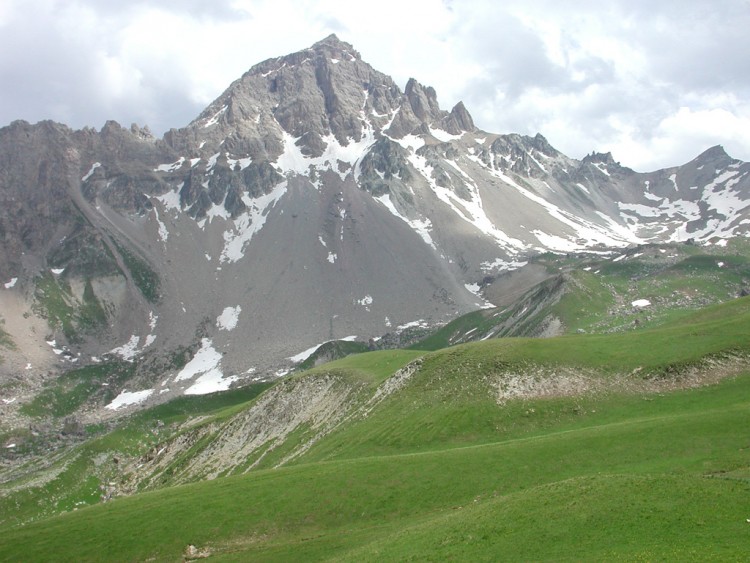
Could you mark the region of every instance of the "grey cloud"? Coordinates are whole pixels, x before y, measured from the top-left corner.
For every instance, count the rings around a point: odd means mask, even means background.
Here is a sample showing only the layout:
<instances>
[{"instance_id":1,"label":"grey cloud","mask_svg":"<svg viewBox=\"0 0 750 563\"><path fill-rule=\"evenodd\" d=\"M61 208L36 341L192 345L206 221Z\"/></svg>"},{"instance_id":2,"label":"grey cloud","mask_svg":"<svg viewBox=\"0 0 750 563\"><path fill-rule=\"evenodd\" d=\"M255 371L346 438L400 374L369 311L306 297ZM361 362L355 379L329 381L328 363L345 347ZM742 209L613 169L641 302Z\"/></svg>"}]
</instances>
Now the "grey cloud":
<instances>
[{"instance_id":1,"label":"grey cloud","mask_svg":"<svg viewBox=\"0 0 750 563\"><path fill-rule=\"evenodd\" d=\"M498 13L494 18L474 21L472 26L461 30L466 37L471 56L482 60L489 80L497 84L511 97L515 97L531 86L550 86L558 83L563 77L561 69L551 62L544 51L544 45L537 35L523 26L518 20L505 13Z\"/></svg>"},{"instance_id":2,"label":"grey cloud","mask_svg":"<svg viewBox=\"0 0 750 563\"><path fill-rule=\"evenodd\" d=\"M0 92L2 122L17 118L23 118L32 121L48 118L58 119L71 118L74 111L70 104L71 99L86 106L91 111L96 112L100 104L94 84L94 64L86 50L80 50L58 35L50 32L49 27L42 22L40 26L24 28L12 26L3 30L3 49L0 55L0 81L4 86ZM56 108L54 115L44 115L48 108Z\"/></svg>"}]
</instances>

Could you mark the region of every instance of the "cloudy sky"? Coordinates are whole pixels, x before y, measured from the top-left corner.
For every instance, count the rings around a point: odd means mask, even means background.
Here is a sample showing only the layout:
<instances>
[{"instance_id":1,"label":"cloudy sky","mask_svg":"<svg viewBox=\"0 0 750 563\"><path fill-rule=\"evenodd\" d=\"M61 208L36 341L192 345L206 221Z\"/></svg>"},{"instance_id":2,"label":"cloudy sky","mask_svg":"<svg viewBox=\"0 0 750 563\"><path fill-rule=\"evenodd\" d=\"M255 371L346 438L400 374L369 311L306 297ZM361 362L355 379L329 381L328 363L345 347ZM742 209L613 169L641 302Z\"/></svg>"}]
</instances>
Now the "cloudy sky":
<instances>
[{"instance_id":1,"label":"cloudy sky","mask_svg":"<svg viewBox=\"0 0 750 563\"><path fill-rule=\"evenodd\" d=\"M0 0L0 127L18 118L33 122L48 118L79 128L87 125L100 128L107 119L150 126L156 134L187 124L231 83L256 62L302 49L332 33L353 44L366 62L394 78L403 89L409 76L436 88L441 106L447 109L462 99L480 128L493 132L543 133L556 148L577 159L592 151L612 152L616 160L641 172L683 163L714 144L722 144L734 158L750 159L750 0L578 0L574 3L545 0L346 0Z\"/></svg>"}]
</instances>

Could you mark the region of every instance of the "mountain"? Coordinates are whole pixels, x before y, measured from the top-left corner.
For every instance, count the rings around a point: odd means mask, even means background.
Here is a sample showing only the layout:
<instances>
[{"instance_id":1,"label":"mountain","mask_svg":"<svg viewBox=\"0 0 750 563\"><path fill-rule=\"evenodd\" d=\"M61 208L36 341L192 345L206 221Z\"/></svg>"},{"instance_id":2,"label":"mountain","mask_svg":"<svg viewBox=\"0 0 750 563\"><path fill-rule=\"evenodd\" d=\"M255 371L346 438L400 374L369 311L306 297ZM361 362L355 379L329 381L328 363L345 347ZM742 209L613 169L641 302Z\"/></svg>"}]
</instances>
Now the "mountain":
<instances>
[{"instance_id":1,"label":"mountain","mask_svg":"<svg viewBox=\"0 0 750 563\"><path fill-rule=\"evenodd\" d=\"M224 390L234 383L284 374L303 350L329 340L356 337L364 342L413 323L436 324L488 305L480 291L492 277L520 267L541 252L607 251L643 243L694 241L717 244L750 231L750 166L714 147L683 166L642 174L619 165L610 154L593 153L580 161L561 154L540 135L493 134L478 129L462 102L446 112L439 107L435 90L410 79L403 91L387 76L371 68L351 46L332 35L301 52L265 61L251 68L189 124L155 139L146 128L108 123L100 130L74 131L61 124L15 122L0 130L0 304L4 323L0 335L3 379L12 382L5 400L23 402L61 372L80 365L134 362L126 378L109 371L94 418L144 400Z\"/></svg>"}]
</instances>

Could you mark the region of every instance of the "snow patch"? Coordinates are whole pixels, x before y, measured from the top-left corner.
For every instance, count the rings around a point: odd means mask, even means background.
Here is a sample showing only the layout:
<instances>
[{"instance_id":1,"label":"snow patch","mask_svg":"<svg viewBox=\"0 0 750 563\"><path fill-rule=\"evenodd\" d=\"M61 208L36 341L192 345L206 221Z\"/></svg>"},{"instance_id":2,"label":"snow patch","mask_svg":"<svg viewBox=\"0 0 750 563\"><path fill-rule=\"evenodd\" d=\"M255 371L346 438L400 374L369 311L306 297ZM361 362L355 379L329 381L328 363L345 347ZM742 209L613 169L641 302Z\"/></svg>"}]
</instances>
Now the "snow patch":
<instances>
[{"instance_id":1,"label":"snow patch","mask_svg":"<svg viewBox=\"0 0 750 563\"><path fill-rule=\"evenodd\" d=\"M169 232L166 226L160 219L158 211L154 206L155 221L156 220L158 228L158 233L159 237L163 243L167 242L169 236Z\"/></svg>"},{"instance_id":2,"label":"snow patch","mask_svg":"<svg viewBox=\"0 0 750 563\"><path fill-rule=\"evenodd\" d=\"M370 296L369 294L362 298L363 299L355 300L357 304L364 307L368 312L370 311L370 307L374 301L371 295Z\"/></svg>"},{"instance_id":3,"label":"snow patch","mask_svg":"<svg viewBox=\"0 0 750 563\"><path fill-rule=\"evenodd\" d=\"M226 307L221 314L217 318L216 325L219 330L231 331L237 326L242 307L239 305L235 307Z\"/></svg>"},{"instance_id":4,"label":"snow patch","mask_svg":"<svg viewBox=\"0 0 750 563\"><path fill-rule=\"evenodd\" d=\"M243 170L249 166L252 162L252 158L250 156L237 159L232 158L227 154L227 162L230 169L234 169L238 164L240 170Z\"/></svg>"},{"instance_id":5,"label":"snow patch","mask_svg":"<svg viewBox=\"0 0 750 563\"><path fill-rule=\"evenodd\" d=\"M131 392L124 390L109 404L104 407L107 409L112 410L116 410L120 408L140 403L144 401L153 394L154 390L152 389L146 389L146 390Z\"/></svg>"},{"instance_id":6,"label":"snow patch","mask_svg":"<svg viewBox=\"0 0 750 563\"><path fill-rule=\"evenodd\" d=\"M303 362L309 358L312 354L325 344L329 342L333 342L335 340L330 340L311 347L306 350L296 355L286 358L294 363L299 363ZM354 341L358 338L356 335L352 335L336 340L347 341Z\"/></svg>"},{"instance_id":7,"label":"snow patch","mask_svg":"<svg viewBox=\"0 0 750 563\"><path fill-rule=\"evenodd\" d=\"M449 142L455 140L457 140L461 138L463 134L453 135L444 130L436 129L430 127L429 130L431 135L437 139L442 142Z\"/></svg>"},{"instance_id":8,"label":"snow patch","mask_svg":"<svg viewBox=\"0 0 750 563\"><path fill-rule=\"evenodd\" d=\"M400 332L401 331L411 328L429 328L429 323L423 319L418 320L412 321L398 326L396 330Z\"/></svg>"},{"instance_id":9,"label":"snow patch","mask_svg":"<svg viewBox=\"0 0 750 563\"><path fill-rule=\"evenodd\" d=\"M555 235L552 235L539 230L535 230L531 232L538 239L542 246L548 249L559 252L571 252L579 249L580 247L578 242Z\"/></svg>"},{"instance_id":10,"label":"snow patch","mask_svg":"<svg viewBox=\"0 0 750 563\"><path fill-rule=\"evenodd\" d=\"M609 177L611 175L610 174L606 167L603 163L593 163L593 164L598 170L604 174Z\"/></svg>"},{"instance_id":11,"label":"snow patch","mask_svg":"<svg viewBox=\"0 0 750 563\"><path fill-rule=\"evenodd\" d=\"M479 295L480 289L481 289L479 285L479 284L474 283L472 284L464 284L464 286L467 290L476 295Z\"/></svg>"},{"instance_id":12,"label":"snow patch","mask_svg":"<svg viewBox=\"0 0 750 563\"><path fill-rule=\"evenodd\" d=\"M221 109L216 112L213 116L209 118L203 126L205 128L212 126L217 124L221 115L228 109L228 105L224 105Z\"/></svg>"},{"instance_id":13,"label":"snow patch","mask_svg":"<svg viewBox=\"0 0 750 563\"><path fill-rule=\"evenodd\" d=\"M163 204L166 210L181 210L180 191L185 183L183 183L176 189L160 196L156 196L155 199Z\"/></svg>"},{"instance_id":14,"label":"snow patch","mask_svg":"<svg viewBox=\"0 0 750 563\"><path fill-rule=\"evenodd\" d=\"M674 185L675 191L678 191L679 189L676 180L676 174L671 174L673 175L670 175L669 179L672 183Z\"/></svg>"},{"instance_id":15,"label":"snow patch","mask_svg":"<svg viewBox=\"0 0 750 563\"><path fill-rule=\"evenodd\" d=\"M243 258L246 247L250 242L255 234L261 230L271 209L287 191L287 182L285 181L278 185L269 193L254 199L245 194L241 197L248 210L234 220L234 229L226 231L223 236L224 240L224 246L219 261L233 263Z\"/></svg>"},{"instance_id":16,"label":"snow patch","mask_svg":"<svg viewBox=\"0 0 750 563\"><path fill-rule=\"evenodd\" d=\"M13 288L16 284L18 280L18 278L16 277L14 277L8 282L4 284L5 289L9 289Z\"/></svg>"},{"instance_id":17,"label":"snow patch","mask_svg":"<svg viewBox=\"0 0 750 563\"><path fill-rule=\"evenodd\" d=\"M95 162L91 167L90 169L81 179L82 182L85 182L91 177L95 170L101 166L101 163L97 162Z\"/></svg>"},{"instance_id":18,"label":"snow patch","mask_svg":"<svg viewBox=\"0 0 750 563\"><path fill-rule=\"evenodd\" d=\"M650 301L646 299L638 299L631 302L631 306L639 308L647 307L651 305Z\"/></svg>"},{"instance_id":19,"label":"snow patch","mask_svg":"<svg viewBox=\"0 0 750 563\"><path fill-rule=\"evenodd\" d=\"M326 146L321 157L309 157L304 155L297 143L300 138L295 138L285 131L282 132L283 137L284 151L279 157L276 164L277 168L284 174L294 173L300 175L307 175L311 166L318 170L331 170L336 172L343 181L349 173L349 169L354 168L355 180L358 176L358 164L360 159L375 142L375 134L374 130L362 111L360 117L364 125L362 135L359 140L349 139L347 145L342 145L333 134L329 134L322 139ZM349 165L348 169L342 172L339 168L339 161Z\"/></svg>"},{"instance_id":20,"label":"snow patch","mask_svg":"<svg viewBox=\"0 0 750 563\"><path fill-rule=\"evenodd\" d=\"M184 380L191 379L197 375L206 373L212 370L218 369L222 357L220 353L213 348L212 341L207 338L203 338L201 342L201 347L192 359L182 369L175 378L175 382Z\"/></svg>"},{"instance_id":21,"label":"snow patch","mask_svg":"<svg viewBox=\"0 0 750 563\"><path fill-rule=\"evenodd\" d=\"M384 195L372 198L374 199L382 204L394 215L409 225L423 240L423 241L434 249L436 249L436 246L430 235L432 224L429 219L410 219L399 212L391 200L390 194L384 194Z\"/></svg>"},{"instance_id":22,"label":"snow patch","mask_svg":"<svg viewBox=\"0 0 750 563\"><path fill-rule=\"evenodd\" d=\"M400 144L403 148L408 149L415 152L426 144L424 140L420 137L416 135L410 134L400 139L390 139Z\"/></svg>"},{"instance_id":23,"label":"snow patch","mask_svg":"<svg viewBox=\"0 0 750 563\"><path fill-rule=\"evenodd\" d=\"M206 167L206 173L211 174L215 165L218 160L218 158L221 154L221 152L218 152L209 157ZM206 183L203 187L207 187Z\"/></svg>"},{"instance_id":24,"label":"snow patch","mask_svg":"<svg viewBox=\"0 0 750 563\"><path fill-rule=\"evenodd\" d=\"M659 217L661 214L660 209L649 206L638 204L629 204L618 202L618 206L621 212L627 212L635 214L641 217Z\"/></svg>"},{"instance_id":25,"label":"snow patch","mask_svg":"<svg viewBox=\"0 0 750 563\"><path fill-rule=\"evenodd\" d=\"M511 253L517 253L518 249L525 249L526 245L521 241L511 237L496 227L485 213L479 189L475 182L466 174L461 171L463 176L466 181L465 185L470 195L469 200L458 197L453 190L438 185L433 175L434 167L428 163L426 158L413 153L408 156L408 160L412 165L425 179L437 197L443 202L463 220L471 224L480 231L495 239L497 243ZM482 161L476 157L469 157L483 165Z\"/></svg>"},{"instance_id":26,"label":"snow patch","mask_svg":"<svg viewBox=\"0 0 750 563\"><path fill-rule=\"evenodd\" d=\"M175 382L198 377L191 386L183 392L187 395L199 395L211 393L228 389L231 384L239 378L236 376L224 377L220 367L222 356L213 346L212 341L204 337L201 342L201 347L190 362L181 370L175 378Z\"/></svg>"},{"instance_id":27,"label":"snow patch","mask_svg":"<svg viewBox=\"0 0 750 563\"><path fill-rule=\"evenodd\" d=\"M127 343L119 347L117 347L109 351L109 353L120 356L123 360L131 362L137 354L137 350L140 340L139 336L132 335Z\"/></svg>"},{"instance_id":28,"label":"snow patch","mask_svg":"<svg viewBox=\"0 0 750 563\"><path fill-rule=\"evenodd\" d=\"M328 254L327 261L331 263L332 264L334 264L337 258L337 254L335 253L329 252Z\"/></svg>"},{"instance_id":29,"label":"snow patch","mask_svg":"<svg viewBox=\"0 0 750 563\"><path fill-rule=\"evenodd\" d=\"M180 168L185 161L185 157L180 157L178 160L172 163L162 164L158 165L153 171L160 172L172 172Z\"/></svg>"},{"instance_id":30,"label":"snow patch","mask_svg":"<svg viewBox=\"0 0 750 563\"><path fill-rule=\"evenodd\" d=\"M471 284L464 284L464 287L470 292L481 299L483 302L481 305L482 308L492 308L496 306L483 298L481 294L481 288L479 284L473 283Z\"/></svg>"},{"instance_id":31,"label":"snow patch","mask_svg":"<svg viewBox=\"0 0 750 563\"><path fill-rule=\"evenodd\" d=\"M494 262L485 261L480 264L481 269L486 272L495 271L512 271L523 267L529 263L526 261L506 261L501 258L497 258Z\"/></svg>"}]
</instances>

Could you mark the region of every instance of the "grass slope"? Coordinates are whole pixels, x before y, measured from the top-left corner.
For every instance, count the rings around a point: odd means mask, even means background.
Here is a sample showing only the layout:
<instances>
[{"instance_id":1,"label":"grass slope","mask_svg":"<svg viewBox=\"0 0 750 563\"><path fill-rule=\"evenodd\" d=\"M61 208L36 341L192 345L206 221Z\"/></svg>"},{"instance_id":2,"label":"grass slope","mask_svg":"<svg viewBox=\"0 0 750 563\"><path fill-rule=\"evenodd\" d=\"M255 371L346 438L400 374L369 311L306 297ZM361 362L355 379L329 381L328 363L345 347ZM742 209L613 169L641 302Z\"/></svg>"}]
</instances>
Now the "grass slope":
<instances>
[{"instance_id":1,"label":"grass slope","mask_svg":"<svg viewBox=\"0 0 750 563\"><path fill-rule=\"evenodd\" d=\"M130 560L179 560L187 544L210 548L221 560L418 559L596 559L603 557L669 558L683 556L741 558L750 545L745 521L750 493L747 478L731 478L732 472L748 468L746 428L750 422L750 377L746 376L711 387L653 398L646 411L634 417L627 412L577 428L565 427L536 436L462 448L302 465L184 486L126 498L4 532L0 537L0 552L5 560L41 560L76 561L107 559Z\"/></svg>"},{"instance_id":2,"label":"grass slope","mask_svg":"<svg viewBox=\"0 0 750 563\"><path fill-rule=\"evenodd\" d=\"M643 393L646 387L679 383L707 357L718 358L729 353L750 354L750 299L744 298L695 314L691 320L675 322L658 329L603 335L575 335L549 339L498 339L462 345L434 352L424 357L422 367L405 387L365 418L356 420L311 448L304 460L325 460L339 457L394 453L491 441L541 428L553 428L569 417L579 418L591 410L620 409L619 405L637 404L641 397L615 388L614 381ZM538 384L561 378L571 371L575 377L583 373L600 392L551 397L530 407L527 401L509 401L498 409L496 388L517 374Z\"/></svg>"},{"instance_id":3,"label":"grass slope","mask_svg":"<svg viewBox=\"0 0 750 563\"><path fill-rule=\"evenodd\" d=\"M626 374L636 383L678 380L698 364L727 353L746 354L750 346L750 299L740 299L660 328L617 335L585 335L546 340L510 339L464 345L424 356L419 372L371 412L325 437L292 465L139 494L0 532L0 558L7 560L180 560L188 543L210 551L215 560L475 560L744 559L750 547L746 521L750 504L750 374L746 371L712 385L653 394L637 386L565 396L519 398L498 403L492 391L495 378L528 369L542 379L572 366L604 381ZM351 356L325 367L374 387L421 352L402 351ZM225 417L246 407L240 404L223 411ZM316 377L321 368L294 377Z\"/></svg>"}]
</instances>

